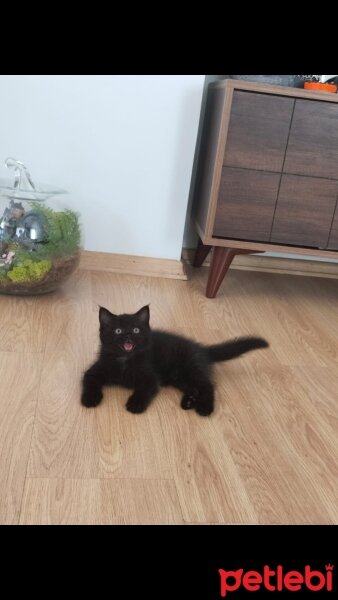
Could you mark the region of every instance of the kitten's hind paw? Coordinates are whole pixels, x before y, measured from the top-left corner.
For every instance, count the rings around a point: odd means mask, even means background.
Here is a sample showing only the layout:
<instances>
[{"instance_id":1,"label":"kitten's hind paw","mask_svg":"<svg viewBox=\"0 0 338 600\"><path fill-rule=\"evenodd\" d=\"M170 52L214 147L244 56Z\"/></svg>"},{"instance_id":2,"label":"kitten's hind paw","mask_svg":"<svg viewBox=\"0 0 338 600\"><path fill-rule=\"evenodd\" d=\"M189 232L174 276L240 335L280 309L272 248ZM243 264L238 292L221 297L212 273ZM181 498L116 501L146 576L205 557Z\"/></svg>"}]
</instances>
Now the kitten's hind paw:
<instances>
[{"instance_id":1,"label":"kitten's hind paw","mask_svg":"<svg viewBox=\"0 0 338 600\"><path fill-rule=\"evenodd\" d=\"M195 408L196 401L195 397L191 395L186 394L182 397L181 402L181 408L184 410L188 410L194 408Z\"/></svg>"},{"instance_id":2,"label":"kitten's hind paw","mask_svg":"<svg viewBox=\"0 0 338 600\"><path fill-rule=\"evenodd\" d=\"M212 413L214 409L212 404L206 403L202 404L200 403L195 406L195 408L196 412L201 416L208 416Z\"/></svg>"},{"instance_id":3,"label":"kitten's hind paw","mask_svg":"<svg viewBox=\"0 0 338 600\"><path fill-rule=\"evenodd\" d=\"M96 407L101 401L103 396L102 391L97 392L89 391L84 391L82 394L81 400L81 404L87 408Z\"/></svg>"},{"instance_id":4,"label":"kitten's hind paw","mask_svg":"<svg viewBox=\"0 0 338 600\"><path fill-rule=\"evenodd\" d=\"M126 409L130 412L135 414L139 414L144 412L145 411L147 407L147 403L142 399L138 398L136 395L132 394L129 398L126 404Z\"/></svg>"}]
</instances>

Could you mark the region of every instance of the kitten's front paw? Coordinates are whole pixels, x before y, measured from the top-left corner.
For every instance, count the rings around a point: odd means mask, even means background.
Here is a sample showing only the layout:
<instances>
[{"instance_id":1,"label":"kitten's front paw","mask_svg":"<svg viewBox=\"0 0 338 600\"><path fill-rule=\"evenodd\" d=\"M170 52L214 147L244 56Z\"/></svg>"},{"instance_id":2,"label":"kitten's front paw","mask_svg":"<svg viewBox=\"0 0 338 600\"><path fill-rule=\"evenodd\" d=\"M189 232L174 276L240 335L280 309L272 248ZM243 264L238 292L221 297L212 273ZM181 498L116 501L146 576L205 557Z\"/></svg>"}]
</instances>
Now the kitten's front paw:
<instances>
[{"instance_id":1,"label":"kitten's front paw","mask_svg":"<svg viewBox=\"0 0 338 600\"><path fill-rule=\"evenodd\" d=\"M101 401L103 397L103 394L101 390L98 391L84 390L81 397L81 404L86 407L88 408L92 407L96 407Z\"/></svg>"},{"instance_id":2,"label":"kitten's front paw","mask_svg":"<svg viewBox=\"0 0 338 600\"><path fill-rule=\"evenodd\" d=\"M147 404L144 400L133 394L129 397L129 398L126 404L126 409L130 412L136 414L142 413L146 410Z\"/></svg>"},{"instance_id":3,"label":"kitten's front paw","mask_svg":"<svg viewBox=\"0 0 338 600\"><path fill-rule=\"evenodd\" d=\"M195 407L196 412L201 416L208 416L212 413L214 408L212 403L198 403Z\"/></svg>"},{"instance_id":4,"label":"kitten's front paw","mask_svg":"<svg viewBox=\"0 0 338 600\"><path fill-rule=\"evenodd\" d=\"M195 397L191 395L186 394L182 397L181 404L181 408L184 410L188 410L194 408L196 403L196 399Z\"/></svg>"}]
</instances>

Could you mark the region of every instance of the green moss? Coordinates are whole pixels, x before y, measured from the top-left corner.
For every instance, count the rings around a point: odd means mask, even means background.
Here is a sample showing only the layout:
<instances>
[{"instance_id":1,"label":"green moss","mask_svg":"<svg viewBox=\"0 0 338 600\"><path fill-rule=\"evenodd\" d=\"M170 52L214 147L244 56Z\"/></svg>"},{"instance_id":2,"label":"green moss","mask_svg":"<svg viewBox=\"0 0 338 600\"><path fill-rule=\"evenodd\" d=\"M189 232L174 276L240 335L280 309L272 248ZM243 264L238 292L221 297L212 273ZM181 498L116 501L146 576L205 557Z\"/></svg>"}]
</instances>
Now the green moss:
<instances>
[{"instance_id":1,"label":"green moss","mask_svg":"<svg viewBox=\"0 0 338 600\"><path fill-rule=\"evenodd\" d=\"M30 259L27 259L22 262L18 263L14 268L7 273L8 278L10 278L13 283L23 283L41 280L45 275L51 268L52 264L50 260L44 260L36 262Z\"/></svg>"},{"instance_id":2,"label":"green moss","mask_svg":"<svg viewBox=\"0 0 338 600\"><path fill-rule=\"evenodd\" d=\"M8 247L8 251L12 251L16 254L15 255L13 259L13 266L23 262L25 260L32 259L32 252L28 250L22 246L18 243L13 244L12 242Z\"/></svg>"},{"instance_id":3,"label":"green moss","mask_svg":"<svg viewBox=\"0 0 338 600\"><path fill-rule=\"evenodd\" d=\"M8 277L10 278L12 282L19 283L30 281L29 277L27 275L26 269L23 267L18 266L13 268L11 272L8 272Z\"/></svg>"},{"instance_id":4,"label":"green moss","mask_svg":"<svg viewBox=\"0 0 338 600\"><path fill-rule=\"evenodd\" d=\"M6 277L4 273L1 272L0 275L0 286L6 286L9 282L8 283L8 278Z\"/></svg>"},{"instance_id":5,"label":"green moss","mask_svg":"<svg viewBox=\"0 0 338 600\"><path fill-rule=\"evenodd\" d=\"M37 202L31 202L32 209L39 214L46 231L46 244L38 244L34 247L34 251L41 257L50 255L57 256L72 255L80 249L80 241L81 235L78 214L70 210L65 210L61 212L57 212L46 206Z\"/></svg>"}]
</instances>

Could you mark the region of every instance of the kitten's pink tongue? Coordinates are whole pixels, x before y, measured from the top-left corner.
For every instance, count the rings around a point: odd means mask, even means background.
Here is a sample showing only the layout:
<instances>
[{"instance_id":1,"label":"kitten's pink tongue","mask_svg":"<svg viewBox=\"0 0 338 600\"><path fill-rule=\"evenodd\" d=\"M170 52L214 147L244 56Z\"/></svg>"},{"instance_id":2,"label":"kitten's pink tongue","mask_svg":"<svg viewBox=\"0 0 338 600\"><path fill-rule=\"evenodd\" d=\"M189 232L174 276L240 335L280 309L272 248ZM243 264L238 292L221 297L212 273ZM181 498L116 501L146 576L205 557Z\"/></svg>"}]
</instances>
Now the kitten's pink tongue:
<instances>
[{"instance_id":1,"label":"kitten's pink tongue","mask_svg":"<svg viewBox=\"0 0 338 600\"><path fill-rule=\"evenodd\" d=\"M128 352L132 351L134 347L134 344L133 344L129 342L125 342L123 345L124 350Z\"/></svg>"}]
</instances>

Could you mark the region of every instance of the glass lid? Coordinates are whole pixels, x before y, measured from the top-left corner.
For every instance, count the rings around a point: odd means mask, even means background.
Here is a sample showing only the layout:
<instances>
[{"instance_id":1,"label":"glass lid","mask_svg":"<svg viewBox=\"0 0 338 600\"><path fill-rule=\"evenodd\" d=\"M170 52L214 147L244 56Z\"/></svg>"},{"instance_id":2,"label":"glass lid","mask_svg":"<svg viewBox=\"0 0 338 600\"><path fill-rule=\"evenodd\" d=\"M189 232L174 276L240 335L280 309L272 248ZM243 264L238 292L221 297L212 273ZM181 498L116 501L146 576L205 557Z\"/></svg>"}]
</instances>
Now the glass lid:
<instances>
[{"instance_id":1,"label":"glass lid","mask_svg":"<svg viewBox=\"0 0 338 600\"><path fill-rule=\"evenodd\" d=\"M14 180L0 178L0 195L9 198L21 200L33 200L42 201L52 196L67 193L66 190L46 184L34 184L31 178L30 174L25 166L22 162L12 158L7 158L5 163L8 168L13 169L15 177Z\"/></svg>"}]
</instances>

